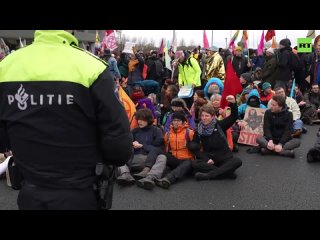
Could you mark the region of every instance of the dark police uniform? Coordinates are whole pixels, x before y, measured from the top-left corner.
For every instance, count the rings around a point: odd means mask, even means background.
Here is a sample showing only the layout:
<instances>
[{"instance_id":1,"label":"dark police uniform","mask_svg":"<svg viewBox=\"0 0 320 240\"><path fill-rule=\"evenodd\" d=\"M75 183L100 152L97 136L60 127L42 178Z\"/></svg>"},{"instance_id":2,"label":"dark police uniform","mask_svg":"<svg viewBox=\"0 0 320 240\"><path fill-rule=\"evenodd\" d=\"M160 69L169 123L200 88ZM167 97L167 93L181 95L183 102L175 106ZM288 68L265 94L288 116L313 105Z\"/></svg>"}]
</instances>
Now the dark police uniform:
<instances>
[{"instance_id":1,"label":"dark police uniform","mask_svg":"<svg viewBox=\"0 0 320 240\"><path fill-rule=\"evenodd\" d=\"M103 162L120 166L124 165L130 157L132 150L132 138L127 117L124 108L118 98L112 75L108 69L107 64L88 52L77 47L79 41L71 34L62 30L40 30L35 32L35 40L32 44L9 55L0 64L0 112L1 132L7 133L15 161L25 180L24 184L19 194L18 201L19 209L96 209L97 205L92 186L95 180L95 167L97 162Z\"/></svg>"}]
</instances>

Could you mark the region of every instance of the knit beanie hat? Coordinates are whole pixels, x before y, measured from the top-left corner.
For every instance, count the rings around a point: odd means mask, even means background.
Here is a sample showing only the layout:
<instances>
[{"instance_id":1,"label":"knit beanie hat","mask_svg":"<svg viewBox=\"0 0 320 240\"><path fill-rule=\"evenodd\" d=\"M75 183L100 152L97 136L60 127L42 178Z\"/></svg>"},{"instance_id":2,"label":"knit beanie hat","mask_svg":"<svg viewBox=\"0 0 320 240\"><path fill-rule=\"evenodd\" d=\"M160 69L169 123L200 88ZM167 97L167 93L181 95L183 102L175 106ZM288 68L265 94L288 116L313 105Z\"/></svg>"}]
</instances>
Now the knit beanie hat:
<instances>
[{"instance_id":1,"label":"knit beanie hat","mask_svg":"<svg viewBox=\"0 0 320 240\"><path fill-rule=\"evenodd\" d=\"M172 115L172 120L177 119L182 120L180 121L186 122L187 120L185 116L184 112L178 111L179 112L174 112Z\"/></svg>"},{"instance_id":2,"label":"knit beanie hat","mask_svg":"<svg viewBox=\"0 0 320 240\"><path fill-rule=\"evenodd\" d=\"M285 47L290 47L291 45L291 41L290 40L286 38L287 39L282 39L279 44Z\"/></svg>"},{"instance_id":3,"label":"knit beanie hat","mask_svg":"<svg viewBox=\"0 0 320 240\"><path fill-rule=\"evenodd\" d=\"M247 82L251 82L251 74L249 73L245 73L241 74L241 77L247 81Z\"/></svg>"},{"instance_id":4,"label":"knit beanie hat","mask_svg":"<svg viewBox=\"0 0 320 240\"><path fill-rule=\"evenodd\" d=\"M269 88L271 88L271 84L269 82L265 82L264 84L263 82L262 89L264 91Z\"/></svg>"}]
</instances>

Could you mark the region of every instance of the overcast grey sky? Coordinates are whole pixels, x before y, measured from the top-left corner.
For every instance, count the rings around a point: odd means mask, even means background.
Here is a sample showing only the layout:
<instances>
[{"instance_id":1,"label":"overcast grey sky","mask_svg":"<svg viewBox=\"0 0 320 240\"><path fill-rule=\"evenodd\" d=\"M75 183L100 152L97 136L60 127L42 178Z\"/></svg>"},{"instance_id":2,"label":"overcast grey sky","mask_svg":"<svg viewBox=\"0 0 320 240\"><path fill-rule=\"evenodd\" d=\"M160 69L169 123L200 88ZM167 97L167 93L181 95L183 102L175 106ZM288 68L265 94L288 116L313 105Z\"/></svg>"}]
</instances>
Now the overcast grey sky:
<instances>
[{"instance_id":1,"label":"overcast grey sky","mask_svg":"<svg viewBox=\"0 0 320 240\"><path fill-rule=\"evenodd\" d=\"M140 38L146 38L148 42L152 39L155 40L156 46L160 45L161 38L165 38L171 42L173 34L173 30L124 30L121 32L130 38L135 37ZM237 30L206 30L207 38L208 36L209 45L211 45L212 32L213 34L213 45L216 45L218 47L226 47L226 37L229 44L230 39ZM178 45L182 37L188 45L193 41L197 45L203 45L203 30L176 30ZM277 42L284 38L288 37L291 41L292 47L296 46L297 38L303 38L307 36L308 30L276 30L276 38ZM257 48L261 38L262 30L248 30L249 40L249 48ZM242 30L241 30L238 37L236 43L241 40L242 34ZM320 30L316 30L316 35L320 34ZM266 35L267 30L264 30Z\"/></svg>"}]
</instances>

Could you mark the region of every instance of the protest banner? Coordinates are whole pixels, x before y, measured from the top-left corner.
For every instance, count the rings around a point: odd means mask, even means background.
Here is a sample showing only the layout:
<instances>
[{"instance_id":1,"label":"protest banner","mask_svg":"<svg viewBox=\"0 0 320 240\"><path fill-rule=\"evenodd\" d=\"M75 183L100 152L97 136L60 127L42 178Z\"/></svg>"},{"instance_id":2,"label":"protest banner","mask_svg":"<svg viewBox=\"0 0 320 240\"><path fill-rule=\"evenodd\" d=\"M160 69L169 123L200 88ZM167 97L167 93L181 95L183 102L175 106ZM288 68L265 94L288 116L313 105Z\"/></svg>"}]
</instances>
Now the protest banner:
<instances>
[{"instance_id":1,"label":"protest banner","mask_svg":"<svg viewBox=\"0 0 320 240\"><path fill-rule=\"evenodd\" d=\"M132 46L133 48L135 45L135 43L131 42L126 42L125 45L124 50L121 52L133 54Z\"/></svg>"},{"instance_id":2,"label":"protest banner","mask_svg":"<svg viewBox=\"0 0 320 240\"><path fill-rule=\"evenodd\" d=\"M241 129L240 134L238 141L238 143L248 145L254 146L258 146L257 142L256 144L256 139L261 136L263 136L263 123L265 110L259 108L247 107L243 121L245 123L243 128Z\"/></svg>"}]
</instances>

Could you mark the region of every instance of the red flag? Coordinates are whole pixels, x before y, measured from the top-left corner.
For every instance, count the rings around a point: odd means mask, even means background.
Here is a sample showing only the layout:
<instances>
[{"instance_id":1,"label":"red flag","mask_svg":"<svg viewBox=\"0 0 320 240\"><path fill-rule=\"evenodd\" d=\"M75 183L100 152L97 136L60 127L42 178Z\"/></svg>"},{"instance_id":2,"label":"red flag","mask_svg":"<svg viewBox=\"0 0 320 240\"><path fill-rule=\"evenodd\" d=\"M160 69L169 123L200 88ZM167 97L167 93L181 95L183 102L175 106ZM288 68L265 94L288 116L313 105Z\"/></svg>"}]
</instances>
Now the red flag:
<instances>
[{"instance_id":1,"label":"red flag","mask_svg":"<svg viewBox=\"0 0 320 240\"><path fill-rule=\"evenodd\" d=\"M271 40L275 35L275 30L268 30L265 36L265 41L267 42Z\"/></svg>"},{"instance_id":2,"label":"red flag","mask_svg":"<svg viewBox=\"0 0 320 240\"><path fill-rule=\"evenodd\" d=\"M226 77L224 81L224 90L222 94L221 104L221 108L225 108L228 104L226 97L229 95L237 96L236 95L242 92L242 86L238 77L234 69L230 59L227 64L226 73Z\"/></svg>"},{"instance_id":3,"label":"red flag","mask_svg":"<svg viewBox=\"0 0 320 240\"><path fill-rule=\"evenodd\" d=\"M205 31L204 29L203 36L203 47L205 48L209 48L209 44L207 36Z\"/></svg>"}]
</instances>

